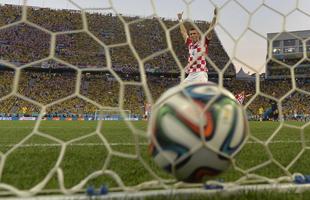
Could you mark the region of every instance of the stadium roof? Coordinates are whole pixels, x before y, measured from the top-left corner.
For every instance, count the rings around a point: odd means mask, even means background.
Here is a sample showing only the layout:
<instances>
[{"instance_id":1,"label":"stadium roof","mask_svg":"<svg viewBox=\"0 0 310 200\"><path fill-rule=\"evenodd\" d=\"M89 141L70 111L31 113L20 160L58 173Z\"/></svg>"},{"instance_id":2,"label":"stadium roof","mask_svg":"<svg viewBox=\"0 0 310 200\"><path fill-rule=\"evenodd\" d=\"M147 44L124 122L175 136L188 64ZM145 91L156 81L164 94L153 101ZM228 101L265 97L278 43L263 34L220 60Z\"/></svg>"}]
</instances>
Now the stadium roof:
<instances>
[{"instance_id":1,"label":"stadium roof","mask_svg":"<svg viewBox=\"0 0 310 200\"><path fill-rule=\"evenodd\" d=\"M241 80L253 80L256 78L252 76L251 75L244 72L243 68L242 67L236 75L236 79Z\"/></svg>"},{"instance_id":2,"label":"stadium roof","mask_svg":"<svg viewBox=\"0 0 310 200\"><path fill-rule=\"evenodd\" d=\"M300 38L309 38L310 36L310 30L302 30L300 31L285 32L279 33L281 34L277 33L267 33L267 38L270 39L275 38L273 37L277 36L276 40L283 40L295 38L294 35Z\"/></svg>"}]
</instances>

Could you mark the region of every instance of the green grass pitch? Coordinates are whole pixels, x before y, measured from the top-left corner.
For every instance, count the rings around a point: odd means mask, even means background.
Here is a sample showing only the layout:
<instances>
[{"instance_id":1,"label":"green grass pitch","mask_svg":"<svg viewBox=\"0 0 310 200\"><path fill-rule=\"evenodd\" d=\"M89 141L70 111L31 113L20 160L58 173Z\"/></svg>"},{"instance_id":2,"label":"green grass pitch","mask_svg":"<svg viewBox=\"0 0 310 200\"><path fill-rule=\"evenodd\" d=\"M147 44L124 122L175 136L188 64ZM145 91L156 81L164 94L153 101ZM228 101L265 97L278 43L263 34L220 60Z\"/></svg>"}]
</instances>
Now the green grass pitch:
<instances>
[{"instance_id":1,"label":"green grass pitch","mask_svg":"<svg viewBox=\"0 0 310 200\"><path fill-rule=\"evenodd\" d=\"M131 122L132 126L138 131L139 135L134 135L124 121L103 121L102 126L99 131L109 144L113 154L107 162L109 152L101 138L95 134L99 122L93 121L42 121L38 129L43 135L33 133L35 122L31 121L0 121L0 150L1 154L9 153L4 162L2 174L0 181L22 190L28 190L43 180L56 163L61 151L61 146L59 141L66 142L70 141L67 146L64 157L60 165L64 175L64 184L66 188L71 188L87 177L90 173L100 170L104 167L117 173L127 186L132 186L154 179L145 168L141 161L145 162L159 177L170 179L173 178L161 170L154 164L147 152L147 139L143 134L147 128L147 122L143 121ZM310 125L303 129L303 133L299 128L305 124L301 122L290 122L280 128L268 145L273 158L284 167L289 167L286 172L273 162L267 163L270 159L265 146L250 138L248 142L236 157L236 165L245 170L252 169L256 166L265 163L263 167L250 172L272 178L286 175L287 171L293 173L297 171L306 174L310 174L310 153L307 149L295 163L290 163L304 147L310 146ZM251 135L264 142L280 127L280 122L250 122ZM84 187L91 186L98 187L104 184L113 189L118 186L114 179L106 175L102 175L89 181ZM236 181L243 174L231 168L219 177L225 181ZM59 189L59 183L55 174L48 183L45 190ZM293 199L298 196L273 196L275 194L259 194L263 195L271 195L272 198ZM13 146L27 137L30 137L19 147L12 151ZM51 136L58 140L53 140L45 135ZM253 199L250 193L247 197ZM259 195L260 199L265 198ZM288 127L287 124L294 125Z\"/></svg>"}]
</instances>

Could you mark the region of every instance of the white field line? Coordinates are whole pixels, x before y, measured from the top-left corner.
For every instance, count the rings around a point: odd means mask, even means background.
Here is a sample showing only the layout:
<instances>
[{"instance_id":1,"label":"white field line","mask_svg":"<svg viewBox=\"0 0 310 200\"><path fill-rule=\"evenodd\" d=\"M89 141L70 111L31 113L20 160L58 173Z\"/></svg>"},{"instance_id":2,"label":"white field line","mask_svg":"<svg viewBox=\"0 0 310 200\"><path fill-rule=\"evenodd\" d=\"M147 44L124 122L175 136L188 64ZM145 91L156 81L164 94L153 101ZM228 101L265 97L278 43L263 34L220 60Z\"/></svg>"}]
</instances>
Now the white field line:
<instances>
[{"instance_id":1,"label":"white field line","mask_svg":"<svg viewBox=\"0 0 310 200\"><path fill-rule=\"evenodd\" d=\"M40 129L96 129L96 126L77 126L63 127L47 126L40 126L39 130ZM0 129L32 129L35 127L33 126L29 126L19 127L5 126L1 126Z\"/></svg>"},{"instance_id":2,"label":"white field line","mask_svg":"<svg viewBox=\"0 0 310 200\"><path fill-rule=\"evenodd\" d=\"M34 143L30 143L28 144L23 144L19 146L22 147L57 147L62 145L58 143L46 143L38 144ZM102 143L71 143L73 144L68 144L68 146L106 146ZM133 146L136 144L134 143L110 143L110 146ZM16 144L0 144L0 147L11 147L15 145ZM139 145L145 146L149 144L147 143L139 143Z\"/></svg>"},{"instance_id":3,"label":"white field line","mask_svg":"<svg viewBox=\"0 0 310 200\"><path fill-rule=\"evenodd\" d=\"M31 143L27 144L23 144L19 146L24 148L31 147L57 147L62 145L58 143L44 143L38 144L34 143ZM104 146L104 144L102 143L71 143L73 144L68 144L68 146ZM283 143L300 143L303 141L299 140L293 140L289 141L285 140L274 140L276 141L272 141L268 144ZM135 143L110 143L110 146L135 146ZM11 147L15 145L16 144L0 144L0 147ZM146 146L149 144L145 142L146 143L140 143L137 145ZM246 143L249 144L255 144L258 142L250 141ZM310 140L306 140L303 142L310 142Z\"/></svg>"}]
</instances>

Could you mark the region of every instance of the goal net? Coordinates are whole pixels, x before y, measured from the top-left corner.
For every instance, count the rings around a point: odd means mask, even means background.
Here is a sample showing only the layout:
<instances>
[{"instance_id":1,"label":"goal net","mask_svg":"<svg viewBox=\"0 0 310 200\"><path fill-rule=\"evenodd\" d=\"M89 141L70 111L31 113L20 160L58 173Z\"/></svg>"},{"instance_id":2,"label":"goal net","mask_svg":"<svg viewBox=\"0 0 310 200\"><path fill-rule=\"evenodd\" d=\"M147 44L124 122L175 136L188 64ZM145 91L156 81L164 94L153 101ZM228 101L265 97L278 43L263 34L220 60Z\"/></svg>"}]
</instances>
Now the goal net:
<instances>
[{"instance_id":1,"label":"goal net","mask_svg":"<svg viewBox=\"0 0 310 200\"><path fill-rule=\"evenodd\" d=\"M131 111L129 110L125 110L122 112L119 110L103 109L101 110L96 110L94 118L94 120L139 120L139 118L133 115L131 115Z\"/></svg>"},{"instance_id":2,"label":"goal net","mask_svg":"<svg viewBox=\"0 0 310 200\"><path fill-rule=\"evenodd\" d=\"M241 0L141 1L136 5L121 5L136 3L114 0L88 2L79 0L43 1L39 2L23 0L13 6L14 1L0 1L0 198L31 198L39 195L55 199L73 195L85 198L85 192L89 195L103 195L99 198L143 198L147 196L180 197L188 198L192 195L266 190L301 191L309 189L310 93L310 6L308 0L294 0L282 2L274 0ZM244 92L244 108L250 121L250 135L243 148L231 161L231 167L218 177L211 177L201 184L190 184L179 182L156 166L148 152L147 121L143 120L145 112L145 101L152 106L163 92L184 80L188 51L179 29L182 22L188 28L195 26L202 35L212 34L207 62L209 80L237 95ZM213 14L214 7L218 9L218 16L214 30L208 31ZM184 11L184 22L177 21L177 13Z\"/></svg>"}]
</instances>

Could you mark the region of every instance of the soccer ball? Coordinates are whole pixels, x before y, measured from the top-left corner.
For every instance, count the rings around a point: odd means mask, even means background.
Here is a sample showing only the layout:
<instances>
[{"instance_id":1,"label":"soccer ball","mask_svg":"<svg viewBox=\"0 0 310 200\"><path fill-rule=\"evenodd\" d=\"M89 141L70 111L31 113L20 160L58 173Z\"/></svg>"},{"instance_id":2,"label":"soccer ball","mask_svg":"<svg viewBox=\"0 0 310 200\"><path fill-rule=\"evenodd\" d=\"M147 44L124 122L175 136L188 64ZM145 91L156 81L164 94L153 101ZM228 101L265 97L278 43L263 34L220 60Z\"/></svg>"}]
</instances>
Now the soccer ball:
<instances>
[{"instance_id":1,"label":"soccer ball","mask_svg":"<svg viewBox=\"0 0 310 200\"><path fill-rule=\"evenodd\" d=\"M173 174L177 180L188 182L202 182L206 177L217 175L229 167L232 158L241 149L247 138L249 129L246 115L241 106L230 92L212 83L194 83L196 84L180 85L170 89L162 95L153 107L151 119L149 120L148 132L150 140L149 147L149 152L152 156L156 164L165 170Z\"/></svg>"}]
</instances>

